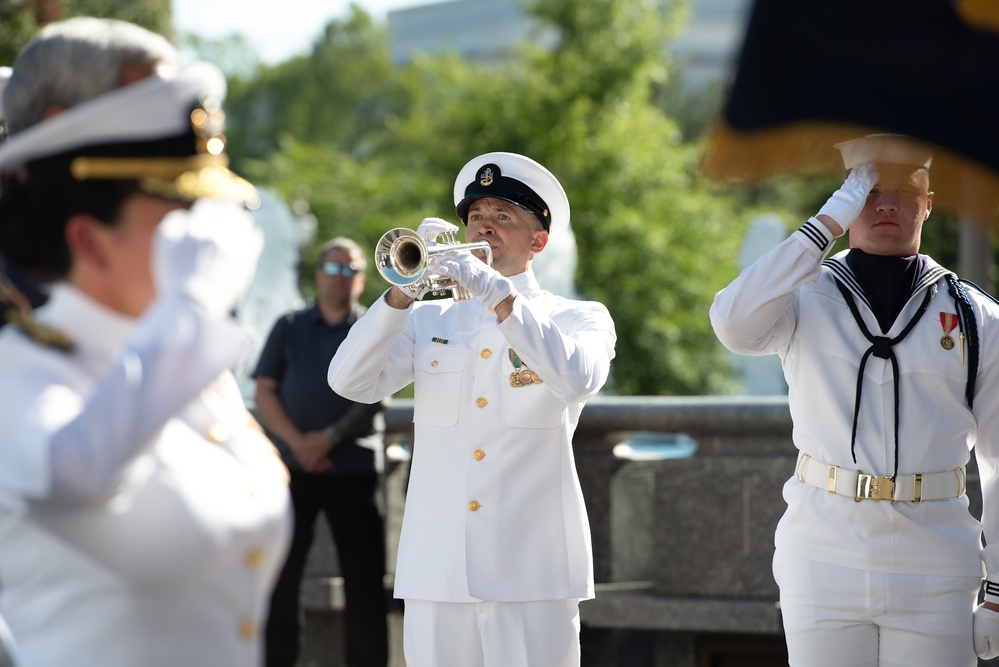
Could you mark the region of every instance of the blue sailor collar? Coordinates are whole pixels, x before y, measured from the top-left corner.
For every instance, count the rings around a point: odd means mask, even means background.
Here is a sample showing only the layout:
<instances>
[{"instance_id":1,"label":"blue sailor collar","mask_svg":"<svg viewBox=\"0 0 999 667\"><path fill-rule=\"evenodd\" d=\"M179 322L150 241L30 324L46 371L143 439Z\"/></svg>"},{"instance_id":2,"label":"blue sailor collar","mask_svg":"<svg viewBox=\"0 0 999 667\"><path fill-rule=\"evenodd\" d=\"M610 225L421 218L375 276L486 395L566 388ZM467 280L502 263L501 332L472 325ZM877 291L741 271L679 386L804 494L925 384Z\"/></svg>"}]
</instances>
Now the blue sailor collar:
<instances>
[{"instance_id":1,"label":"blue sailor collar","mask_svg":"<svg viewBox=\"0 0 999 667\"><path fill-rule=\"evenodd\" d=\"M840 252L824 261L823 266L831 272L855 297L863 302L869 310L873 310L872 305L863 291L857 279L846 258L849 253L848 249ZM921 292L937 282L943 277L952 272L938 264L934 259L927 255L920 255L923 261L921 274L917 278L912 295Z\"/></svg>"}]
</instances>

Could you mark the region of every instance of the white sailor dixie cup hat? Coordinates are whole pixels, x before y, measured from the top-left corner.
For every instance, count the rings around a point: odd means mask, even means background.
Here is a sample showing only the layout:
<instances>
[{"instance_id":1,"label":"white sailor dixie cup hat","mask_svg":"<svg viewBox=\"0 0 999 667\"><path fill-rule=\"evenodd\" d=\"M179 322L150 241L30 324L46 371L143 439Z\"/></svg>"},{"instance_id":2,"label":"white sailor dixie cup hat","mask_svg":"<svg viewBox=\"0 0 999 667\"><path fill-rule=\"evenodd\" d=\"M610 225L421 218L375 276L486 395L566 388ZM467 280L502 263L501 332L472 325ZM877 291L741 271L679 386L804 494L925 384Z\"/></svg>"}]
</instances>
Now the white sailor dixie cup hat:
<instances>
[{"instance_id":1,"label":"white sailor dixie cup hat","mask_svg":"<svg viewBox=\"0 0 999 667\"><path fill-rule=\"evenodd\" d=\"M558 235L568 230L570 214L569 202L561 185L552 173L539 163L523 155L505 152L490 152L470 160L460 171L454 185L454 201L458 217L467 224L468 209L474 200L489 197L510 202L536 215L550 235Z\"/></svg>"},{"instance_id":2,"label":"white sailor dixie cup hat","mask_svg":"<svg viewBox=\"0 0 999 667\"><path fill-rule=\"evenodd\" d=\"M190 201L203 197L237 200L255 208L259 201L255 188L228 169L228 158L225 154L224 115L220 107L226 92L225 78L216 66L203 62L190 65L172 75L156 74L72 107L13 135L0 145L0 179L16 178L23 182L57 182L67 179L83 182L91 180L134 180L140 189L150 194Z\"/></svg>"},{"instance_id":3,"label":"white sailor dixie cup hat","mask_svg":"<svg viewBox=\"0 0 999 667\"><path fill-rule=\"evenodd\" d=\"M933 155L932 146L905 135L884 133L886 134L872 134L835 144L834 147L840 151L846 169L851 169L858 165L869 161L878 163L911 165L929 170Z\"/></svg>"}]
</instances>

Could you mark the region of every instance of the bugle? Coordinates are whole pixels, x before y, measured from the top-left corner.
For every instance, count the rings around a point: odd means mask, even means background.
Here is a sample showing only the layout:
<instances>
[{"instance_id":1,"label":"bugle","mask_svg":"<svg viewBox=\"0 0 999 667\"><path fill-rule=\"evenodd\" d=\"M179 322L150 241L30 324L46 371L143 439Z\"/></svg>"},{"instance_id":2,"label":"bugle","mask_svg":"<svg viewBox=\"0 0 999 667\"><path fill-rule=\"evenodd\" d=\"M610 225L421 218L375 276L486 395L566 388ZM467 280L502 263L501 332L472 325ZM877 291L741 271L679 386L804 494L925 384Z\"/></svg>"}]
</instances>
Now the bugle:
<instances>
[{"instance_id":1,"label":"bugle","mask_svg":"<svg viewBox=\"0 0 999 667\"><path fill-rule=\"evenodd\" d=\"M491 248L487 242L461 243L457 241L453 232L442 233L434 245L429 245L418 233L406 228L396 228L384 233L375 248L375 264L380 274L390 283L397 286L409 286L436 296L442 296L450 289L455 301L467 300L472 296L467 290L451 278L429 272L431 256L443 253L484 251L487 264L491 265L492 259Z\"/></svg>"}]
</instances>

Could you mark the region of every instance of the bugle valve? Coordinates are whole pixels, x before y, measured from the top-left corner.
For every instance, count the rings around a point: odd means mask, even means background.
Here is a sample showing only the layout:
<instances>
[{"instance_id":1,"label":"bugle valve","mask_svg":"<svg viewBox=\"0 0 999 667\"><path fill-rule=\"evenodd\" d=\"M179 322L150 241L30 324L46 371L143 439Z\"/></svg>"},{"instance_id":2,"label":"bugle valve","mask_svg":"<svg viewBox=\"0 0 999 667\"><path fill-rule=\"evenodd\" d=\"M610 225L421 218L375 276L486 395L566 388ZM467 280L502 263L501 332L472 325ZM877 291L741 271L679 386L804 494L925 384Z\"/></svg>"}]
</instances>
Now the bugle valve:
<instances>
[{"instance_id":1,"label":"bugle valve","mask_svg":"<svg viewBox=\"0 0 999 667\"><path fill-rule=\"evenodd\" d=\"M436 296L442 296L450 289L455 301L468 300L472 295L454 279L433 273L430 267L431 257L442 253L484 251L486 264L492 265L492 253L488 242L460 243L453 232L447 232L438 236L438 241L431 245L415 232L406 228L396 228L384 233L375 248L375 264L380 274L390 283L397 286L409 286L417 290L426 291Z\"/></svg>"}]
</instances>

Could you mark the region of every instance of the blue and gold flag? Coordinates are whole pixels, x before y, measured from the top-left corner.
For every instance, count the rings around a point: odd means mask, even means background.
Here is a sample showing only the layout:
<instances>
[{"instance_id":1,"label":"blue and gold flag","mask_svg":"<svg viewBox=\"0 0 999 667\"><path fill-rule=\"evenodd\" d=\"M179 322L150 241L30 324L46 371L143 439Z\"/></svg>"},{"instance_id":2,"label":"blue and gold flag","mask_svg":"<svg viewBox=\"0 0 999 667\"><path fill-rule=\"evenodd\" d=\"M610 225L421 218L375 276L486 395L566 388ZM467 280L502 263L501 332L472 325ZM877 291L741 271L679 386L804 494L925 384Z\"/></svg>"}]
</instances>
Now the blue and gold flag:
<instances>
[{"instance_id":1,"label":"blue and gold flag","mask_svg":"<svg viewBox=\"0 0 999 667\"><path fill-rule=\"evenodd\" d=\"M717 181L758 182L781 173L843 172L843 164L834 143L873 133L899 133L924 141L933 147L932 181L936 205L990 225L997 225L996 204L999 199L999 1L989 0L755 0L736 72L721 115L712 132L702 162L703 173Z\"/></svg>"}]
</instances>

